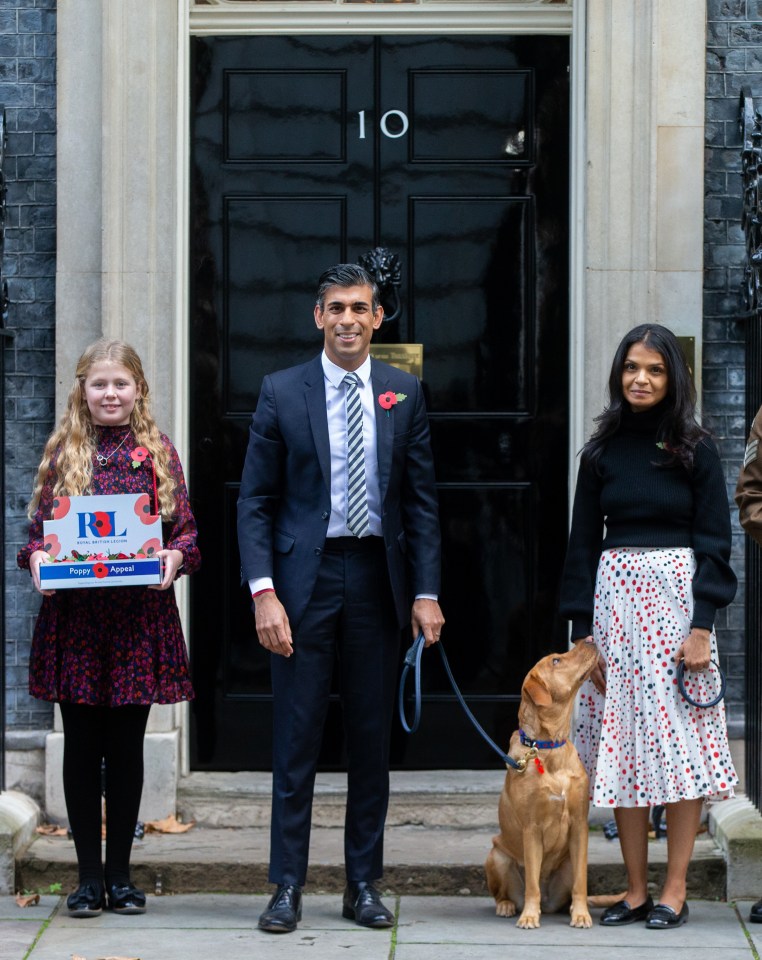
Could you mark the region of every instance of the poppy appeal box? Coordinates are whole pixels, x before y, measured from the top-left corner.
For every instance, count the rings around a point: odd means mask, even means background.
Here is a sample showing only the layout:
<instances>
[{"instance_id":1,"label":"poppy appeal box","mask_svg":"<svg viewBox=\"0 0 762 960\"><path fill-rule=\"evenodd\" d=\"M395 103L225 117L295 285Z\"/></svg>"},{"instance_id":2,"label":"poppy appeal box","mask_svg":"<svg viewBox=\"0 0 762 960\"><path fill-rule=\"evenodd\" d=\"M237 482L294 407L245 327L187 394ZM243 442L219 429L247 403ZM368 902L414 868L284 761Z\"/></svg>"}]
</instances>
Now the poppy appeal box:
<instances>
[{"instance_id":1,"label":"poppy appeal box","mask_svg":"<svg viewBox=\"0 0 762 960\"><path fill-rule=\"evenodd\" d=\"M161 518L151 513L151 501L148 494L130 494L59 497L54 501L53 518L43 523L45 549L51 560L40 565L40 582L43 589L56 589L87 587L152 585L162 583L161 560L155 555L162 547Z\"/></svg>"}]
</instances>

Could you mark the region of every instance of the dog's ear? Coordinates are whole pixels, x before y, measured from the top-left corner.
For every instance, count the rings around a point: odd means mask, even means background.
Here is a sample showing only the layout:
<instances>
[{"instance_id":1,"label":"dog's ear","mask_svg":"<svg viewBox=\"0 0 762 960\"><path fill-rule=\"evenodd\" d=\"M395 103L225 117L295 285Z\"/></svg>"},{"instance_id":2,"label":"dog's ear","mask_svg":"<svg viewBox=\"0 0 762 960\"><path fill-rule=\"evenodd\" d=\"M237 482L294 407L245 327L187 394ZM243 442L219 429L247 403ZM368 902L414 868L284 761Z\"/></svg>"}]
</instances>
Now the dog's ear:
<instances>
[{"instance_id":1,"label":"dog's ear","mask_svg":"<svg viewBox=\"0 0 762 960\"><path fill-rule=\"evenodd\" d=\"M523 691L532 701L538 707L550 706L553 702L551 693L549 689L542 679L538 677L533 670L526 679L523 685Z\"/></svg>"}]
</instances>

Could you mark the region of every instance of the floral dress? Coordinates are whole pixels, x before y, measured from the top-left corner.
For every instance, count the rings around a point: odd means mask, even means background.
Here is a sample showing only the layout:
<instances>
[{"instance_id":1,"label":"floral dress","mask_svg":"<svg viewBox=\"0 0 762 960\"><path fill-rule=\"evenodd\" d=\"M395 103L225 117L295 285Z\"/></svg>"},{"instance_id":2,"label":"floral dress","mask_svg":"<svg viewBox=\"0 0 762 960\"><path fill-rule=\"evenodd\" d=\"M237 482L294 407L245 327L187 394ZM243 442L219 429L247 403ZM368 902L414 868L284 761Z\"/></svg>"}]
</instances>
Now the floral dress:
<instances>
[{"instance_id":1,"label":"floral dress","mask_svg":"<svg viewBox=\"0 0 762 960\"><path fill-rule=\"evenodd\" d=\"M186 648L173 587L163 591L138 586L64 589L43 597L32 640L29 670L30 695L41 700L116 707L129 704L172 703L193 698ZM94 457L91 493L96 494L148 493L153 503L153 473L151 460L133 460L134 439L128 436L122 447L101 466ZM183 556L182 575L194 572L200 565L196 525L190 506L180 461L169 439L162 434L162 441L170 453L170 468L176 481L174 519L162 524L164 548L179 550ZM31 523L28 544L18 552L17 563L28 570L31 553L44 548L43 521L51 517L55 478L53 464L41 494L40 504ZM126 427L97 427L99 453L107 457L125 437Z\"/></svg>"}]
</instances>

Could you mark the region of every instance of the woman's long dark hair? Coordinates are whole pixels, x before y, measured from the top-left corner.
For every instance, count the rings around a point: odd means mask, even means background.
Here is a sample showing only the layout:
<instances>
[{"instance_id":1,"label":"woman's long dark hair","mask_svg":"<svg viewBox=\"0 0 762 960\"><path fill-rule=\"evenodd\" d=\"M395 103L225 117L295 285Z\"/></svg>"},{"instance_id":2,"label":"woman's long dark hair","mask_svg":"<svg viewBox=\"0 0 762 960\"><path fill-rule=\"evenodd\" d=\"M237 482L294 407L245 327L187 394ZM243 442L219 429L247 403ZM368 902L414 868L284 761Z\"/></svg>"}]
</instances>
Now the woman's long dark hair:
<instances>
[{"instance_id":1,"label":"woman's long dark hair","mask_svg":"<svg viewBox=\"0 0 762 960\"><path fill-rule=\"evenodd\" d=\"M675 335L666 327L655 324L642 324L629 331L619 344L612 363L608 387L609 403L596 419L597 429L582 449L581 460L583 465L597 472L600 457L608 441L619 430L623 411L627 404L623 395L622 380L626 358L631 347L639 344L662 355L667 371L667 395L664 401L664 414L658 428L659 440L663 442L673 455L665 466L678 462L691 471L695 447L709 433L696 422L696 393L688 365Z\"/></svg>"}]
</instances>

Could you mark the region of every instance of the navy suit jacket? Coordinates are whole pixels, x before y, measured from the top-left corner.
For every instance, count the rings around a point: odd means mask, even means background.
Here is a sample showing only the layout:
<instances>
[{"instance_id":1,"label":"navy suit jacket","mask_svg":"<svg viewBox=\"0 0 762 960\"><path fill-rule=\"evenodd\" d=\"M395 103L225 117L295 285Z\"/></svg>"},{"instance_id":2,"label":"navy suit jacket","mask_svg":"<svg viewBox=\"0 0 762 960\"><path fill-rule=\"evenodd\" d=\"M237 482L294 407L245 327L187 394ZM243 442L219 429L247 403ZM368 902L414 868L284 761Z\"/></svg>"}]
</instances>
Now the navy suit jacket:
<instances>
[{"instance_id":1,"label":"navy suit jacket","mask_svg":"<svg viewBox=\"0 0 762 960\"><path fill-rule=\"evenodd\" d=\"M265 377L251 426L238 503L238 533L242 580L272 576L276 593L283 604L293 629L297 628L313 592L330 517L330 454L324 375L320 355L309 362ZM415 376L372 359L371 378L374 398L387 391L407 394L387 413L375 399L376 429L383 535L392 594L400 629L410 622L411 603L416 594L440 594L440 528L428 423L421 384Z\"/></svg>"}]
</instances>

